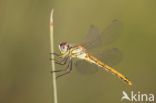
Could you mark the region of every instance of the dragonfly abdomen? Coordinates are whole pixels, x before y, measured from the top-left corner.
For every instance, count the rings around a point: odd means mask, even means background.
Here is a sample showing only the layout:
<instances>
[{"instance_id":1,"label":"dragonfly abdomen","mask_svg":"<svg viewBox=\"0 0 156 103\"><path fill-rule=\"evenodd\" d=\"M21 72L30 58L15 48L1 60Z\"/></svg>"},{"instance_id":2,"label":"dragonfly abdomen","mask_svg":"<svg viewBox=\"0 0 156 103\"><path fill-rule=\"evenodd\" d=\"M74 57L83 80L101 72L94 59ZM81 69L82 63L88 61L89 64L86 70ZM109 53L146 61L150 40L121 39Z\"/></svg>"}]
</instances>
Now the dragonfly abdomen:
<instances>
[{"instance_id":1,"label":"dragonfly abdomen","mask_svg":"<svg viewBox=\"0 0 156 103\"><path fill-rule=\"evenodd\" d=\"M96 64L98 66L103 68L108 71L109 71L113 74L120 78L120 79L125 81L128 85L132 85L131 81L128 80L127 77L126 77L111 67L105 64L99 60L92 56L88 54L88 58L91 60L87 60L91 62L92 60L92 63Z\"/></svg>"}]
</instances>

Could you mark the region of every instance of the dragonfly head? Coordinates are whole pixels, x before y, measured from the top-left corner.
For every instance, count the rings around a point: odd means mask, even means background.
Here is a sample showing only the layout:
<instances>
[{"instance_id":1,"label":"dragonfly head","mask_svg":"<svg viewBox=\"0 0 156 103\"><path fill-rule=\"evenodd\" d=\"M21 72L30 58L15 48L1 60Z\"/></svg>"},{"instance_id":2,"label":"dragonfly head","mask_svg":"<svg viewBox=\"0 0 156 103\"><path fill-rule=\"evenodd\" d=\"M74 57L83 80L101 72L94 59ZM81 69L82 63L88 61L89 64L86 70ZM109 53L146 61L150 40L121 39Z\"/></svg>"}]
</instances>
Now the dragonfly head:
<instances>
[{"instance_id":1,"label":"dragonfly head","mask_svg":"<svg viewBox=\"0 0 156 103\"><path fill-rule=\"evenodd\" d=\"M59 46L59 47L61 54L63 54L67 52L69 48L69 44L66 42L61 42Z\"/></svg>"}]
</instances>

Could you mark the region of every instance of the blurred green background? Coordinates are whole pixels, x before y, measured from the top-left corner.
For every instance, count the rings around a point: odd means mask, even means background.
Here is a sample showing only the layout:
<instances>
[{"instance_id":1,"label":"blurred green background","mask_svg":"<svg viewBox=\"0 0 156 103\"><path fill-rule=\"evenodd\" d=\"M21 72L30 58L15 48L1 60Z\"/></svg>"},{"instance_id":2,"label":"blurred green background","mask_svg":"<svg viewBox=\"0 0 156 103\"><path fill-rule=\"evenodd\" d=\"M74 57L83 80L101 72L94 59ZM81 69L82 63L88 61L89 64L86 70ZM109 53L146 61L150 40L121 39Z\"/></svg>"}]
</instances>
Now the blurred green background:
<instances>
[{"instance_id":1,"label":"blurred green background","mask_svg":"<svg viewBox=\"0 0 156 103\"><path fill-rule=\"evenodd\" d=\"M54 18L55 52L58 52L58 44L62 41L66 41L70 42L79 41L87 34L89 26L92 24L96 25L100 31L113 20L117 19L123 22L124 28L123 33L118 40L110 45L110 47L117 47L123 52L123 59L115 68L128 77L132 81L133 85L129 86L107 72L102 72L100 71L91 75L82 75L73 68L72 73L57 80L58 92L58 103L65 103L121 103L122 91L126 91L129 95L132 90L137 93L139 91L142 93L151 93L156 94L156 81L155 83L156 73L155 57L156 49L155 45L156 37L156 0L54 0L1 0L0 3L0 72L0 103L53 103L52 75L48 72L51 70L51 65L49 60L50 56L49 25L49 18L51 9L55 8ZM62 67L58 66L56 67L60 68Z\"/></svg>"}]
</instances>

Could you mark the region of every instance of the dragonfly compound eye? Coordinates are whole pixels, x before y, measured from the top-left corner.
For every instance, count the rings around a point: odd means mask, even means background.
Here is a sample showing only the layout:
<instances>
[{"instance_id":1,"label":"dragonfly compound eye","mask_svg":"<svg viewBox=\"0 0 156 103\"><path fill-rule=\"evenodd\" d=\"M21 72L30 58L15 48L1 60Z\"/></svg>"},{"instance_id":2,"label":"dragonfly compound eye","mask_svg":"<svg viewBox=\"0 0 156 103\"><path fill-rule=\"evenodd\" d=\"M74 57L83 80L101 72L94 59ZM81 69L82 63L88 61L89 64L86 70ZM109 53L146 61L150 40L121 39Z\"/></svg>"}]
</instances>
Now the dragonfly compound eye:
<instances>
[{"instance_id":1,"label":"dragonfly compound eye","mask_svg":"<svg viewBox=\"0 0 156 103\"><path fill-rule=\"evenodd\" d=\"M61 43L60 43L59 47L61 52L63 53L67 51L68 47L68 43L67 42L63 42Z\"/></svg>"}]
</instances>

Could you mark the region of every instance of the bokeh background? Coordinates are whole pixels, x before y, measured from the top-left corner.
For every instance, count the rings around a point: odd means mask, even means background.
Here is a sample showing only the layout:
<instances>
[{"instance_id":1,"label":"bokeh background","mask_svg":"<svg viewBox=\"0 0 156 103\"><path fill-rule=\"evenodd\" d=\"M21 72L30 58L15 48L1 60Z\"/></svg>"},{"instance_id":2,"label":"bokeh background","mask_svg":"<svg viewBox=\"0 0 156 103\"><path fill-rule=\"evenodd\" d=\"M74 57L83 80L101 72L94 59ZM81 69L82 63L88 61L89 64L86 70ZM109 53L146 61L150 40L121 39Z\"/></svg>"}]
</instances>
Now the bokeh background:
<instances>
[{"instance_id":1,"label":"bokeh background","mask_svg":"<svg viewBox=\"0 0 156 103\"><path fill-rule=\"evenodd\" d=\"M92 24L96 25L100 31L113 20L116 19L120 20L124 26L123 32L119 39L110 45L108 46L118 48L122 51L123 55L122 61L115 66L120 72L124 74L132 81L133 85L129 86L107 72L103 72L99 71L94 74L82 75L73 68L72 73L57 80L58 94L58 99L59 103L105 103L103 102L112 103L121 103L122 91L126 91L129 95L132 90L136 93L139 91L142 93L151 93L156 94L156 81L155 83L156 73L155 57L156 49L155 45L156 37L156 0L11 0L0 0L0 103L53 103L53 98L52 77L49 71L51 70L51 65L49 60L50 56L49 25L49 18L51 9L55 8L54 18L55 52L58 52L58 44L62 41L66 41L70 42L79 41L87 34L89 26ZM59 66L58 66L55 68L64 68Z\"/></svg>"}]
</instances>

